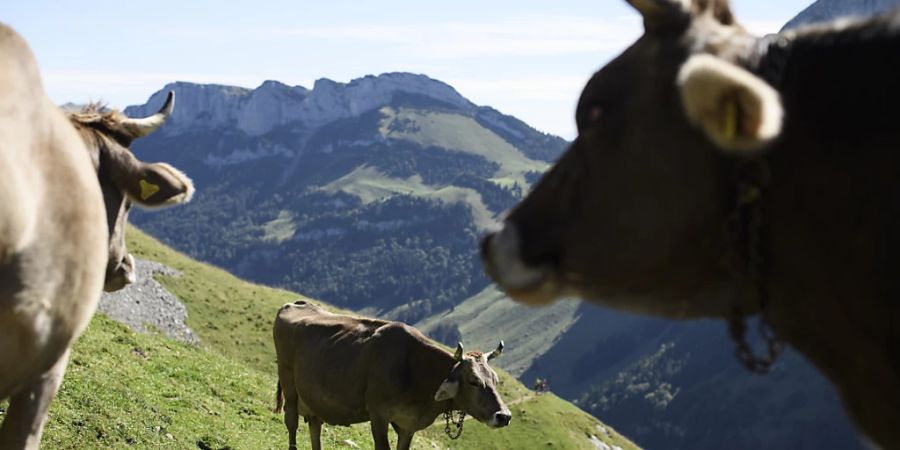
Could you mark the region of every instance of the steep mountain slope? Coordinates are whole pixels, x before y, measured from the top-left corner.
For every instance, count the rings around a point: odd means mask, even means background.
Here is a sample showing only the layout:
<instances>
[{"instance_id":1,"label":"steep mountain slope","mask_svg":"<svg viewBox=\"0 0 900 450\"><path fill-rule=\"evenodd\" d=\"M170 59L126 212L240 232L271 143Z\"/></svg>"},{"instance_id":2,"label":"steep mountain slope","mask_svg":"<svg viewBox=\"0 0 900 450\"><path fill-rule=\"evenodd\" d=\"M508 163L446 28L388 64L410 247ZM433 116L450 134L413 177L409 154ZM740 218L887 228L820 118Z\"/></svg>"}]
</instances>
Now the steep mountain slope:
<instances>
[{"instance_id":1,"label":"steep mountain slope","mask_svg":"<svg viewBox=\"0 0 900 450\"><path fill-rule=\"evenodd\" d=\"M727 448L804 448L841 443L848 448L861 448L828 382L798 356L789 354L780 362L775 375L758 378L745 373L732 356L733 348L721 323L675 323L629 315L570 302L535 310L512 303L486 282L477 257L478 236L527 189L566 145L490 108L474 106L442 82L411 74L388 74L343 84L319 80L312 91L268 81L255 90L177 82L167 87L179 92L174 120L157 134L137 143L137 151L144 159L171 161L194 178L199 189L193 203L183 208L133 216L148 231L183 251L258 282L292 288L342 307L413 323L447 345L461 338L469 345L486 348L505 338L509 349L499 364L528 384L537 377L550 378L553 391L608 421L651 448L718 449L728 442ZM134 115L155 111L163 97L161 90L145 105L127 110ZM202 316L217 316L212 308Z\"/></svg>"},{"instance_id":2,"label":"steep mountain slope","mask_svg":"<svg viewBox=\"0 0 900 450\"><path fill-rule=\"evenodd\" d=\"M275 382L275 358L271 340L271 323L279 305L298 298L298 294L246 283L218 269L194 261L134 230L128 232L128 245L135 255L177 269L181 276L157 275L157 281L179 298L188 309L188 323L202 343L199 348L160 336L137 334L99 314L74 349L68 372L56 401L52 406L42 448L60 449L129 449L186 448L249 450L285 448L286 431L279 415L271 412ZM443 433L442 423L417 434L414 448L498 449L547 447L571 449L595 449L597 440L610 448L633 449L637 447L589 415L551 394L535 396L511 376L501 372L501 393L510 404L515 419L507 429L491 430L473 421L467 421L461 439L451 442ZM322 438L328 448L349 446L348 440L363 448L373 448L367 424L350 427L326 427ZM298 438L302 448L308 448L305 426L301 426Z\"/></svg>"},{"instance_id":3,"label":"steep mountain slope","mask_svg":"<svg viewBox=\"0 0 900 450\"><path fill-rule=\"evenodd\" d=\"M146 106L129 108L128 114L140 115L155 107L165 90L174 89L179 100L171 121L161 132L136 143L136 152L144 158L169 160L194 177L199 193L188 207L149 215L135 214L135 222L179 249L255 281L292 288L345 307L379 312L418 301L418 309L409 311L410 319L427 316L431 310L451 306L480 291L487 283L478 266L477 239L521 194L563 149L564 140L537 132L519 121L487 108L474 106L447 85L420 75L386 74L341 84L319 79L312 91L268 81L255 90L222 86L175 83L153 96Z\"/></svg>"}]
</instances>

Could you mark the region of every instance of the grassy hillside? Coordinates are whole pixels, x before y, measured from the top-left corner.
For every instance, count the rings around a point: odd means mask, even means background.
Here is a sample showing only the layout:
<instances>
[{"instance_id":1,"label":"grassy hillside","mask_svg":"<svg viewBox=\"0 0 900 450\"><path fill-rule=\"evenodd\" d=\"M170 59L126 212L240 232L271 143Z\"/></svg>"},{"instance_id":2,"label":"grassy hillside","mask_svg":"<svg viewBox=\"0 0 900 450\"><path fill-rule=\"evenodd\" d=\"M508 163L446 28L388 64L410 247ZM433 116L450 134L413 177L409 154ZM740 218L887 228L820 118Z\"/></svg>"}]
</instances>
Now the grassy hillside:
<instances>
[{"instance_id":1,"label":"grassy hillside","mask_svg":"<svg viewBox=\"0 0 900 450\"><path fill-rule=\"evenodd\" d=\"M556 303L545 308L533 308L512 301L494 285L490 285L481 292L449 310L442 311L415 324L415 326L430 336L440 335L436 330L453 323L468 343L477 347L488 347L499 339L504 339L508 347L503 359L498 361L499 366L518 376L531 366L535 359L550 350L558 338L578 320L578 303L574 301Z\"/></svg>"},{"instance_id":2,"label":"grassy hillside","mask_svg":"<svg viewBox=\"0 0 900 450\"><path fill-rule=\"evenodd\" d=\"M357 197L362 203L366 205L389 198L395 195L405 195L432 200L447 204L459 203L467 206L471 212L473 221L478 230L485 230L496 224L492 213L484 203L480 194L473 189L454 186L435 187L424 184L422 179L418 174L405 179L392 178L380 173L377 169L363 165L357 168L348 174L324 186L321 190L330 194L341 192Z\"/></svg>"},{"instance_id":3,"label":"grassy hillside","mask_svg":"<svg viewBox=\"0 0 900 450\"><path fill-rule=\"evenodd\" d=\"M283 303L297 299L298 294L246 283L216 268L196 262L160 244L138 231L128 232L129 249L138 257L158 261L184 273L181 277L160 277L159 281L185 303L189 312L188 322L204 344L198 349L155 335L139 335L99 314L75 347L67 376L52 409L42 448L65 449L195 449L270 449L286 447L286 432L279 416L271 412L276 376L270 329L276 310ZM467 421L462 439L449 441L438 424L416 435L415 448L504 449L554 448L591 449L590 435L627 450L635 448L633 444L576 407L551 395L535 396L507 373L501 373L501 392L515 415L511 426L500 431L490 430L474 421ZM372 446L367 424L350 427L327 427L323 437L326 448L345 447L347 439L366 449ZM301 425L298 439L302 449L308 445L305 427Z\"/></svg>"},{"instance_id":4,"label":"grassy hillside","mask_svg":"<svg viewBox=\"0 0 900 450\"><path fill-rule=\"evenodd\" d=\"M475 119L464 115L402 108L383 107L380 111L382 115L379 131L385 137L409 140L426 147L438 147L457 150L481 156L500 165L500 169L491 180L502 185L517 183L521 186L528 186L524 173L533 171L543 172L549 167L547 163L530 159L515 147L492 131L479 124Z\"/></svg>"}]
</instances>

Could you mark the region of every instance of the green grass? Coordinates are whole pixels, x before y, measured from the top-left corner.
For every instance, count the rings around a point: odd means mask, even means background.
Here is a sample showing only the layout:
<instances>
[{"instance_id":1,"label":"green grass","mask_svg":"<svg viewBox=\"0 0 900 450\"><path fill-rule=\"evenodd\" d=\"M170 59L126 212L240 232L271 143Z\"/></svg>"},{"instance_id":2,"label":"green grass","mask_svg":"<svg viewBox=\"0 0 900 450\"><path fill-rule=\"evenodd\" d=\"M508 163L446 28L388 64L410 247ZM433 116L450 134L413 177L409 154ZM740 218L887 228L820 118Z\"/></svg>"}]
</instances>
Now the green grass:
<instances>
[{"instance_id":1,"label":"green grass","mask_svg":"<svg viewBox=\"0 0 900 450\"><path fill-rule=\"evenodd\" d=\"M274 378L212 352L206 352L154 335L139 335L99 314L76 345L63 385L52 408L41 447L51 449L96 449L141 448L145 449L232 448L280 448L284 427L278 417L272 413ZM360 439L362 430L353 430L353 439Z\"/></svg>"},{"instance_id":2,"label":"green grass","mask_svg":"<svg viewBox=\"0 0 900 450\"><path fill-rule=\"evenodd\" d=\"M329 193L342 192L356 196L365 204L383 200L399 194L434 200L447 204L463 203L469 205L476 227L480 230L486 230L496 223L492 214L484 204L480 194L473 189L454 186L449 186L438 188L424 184L420 176L416 175L406 179L393 178L385 175L374 168L365 166L360 166L347 175L324 186L322 190Z\"/></svg>"},{"instance_id":3,"label":"green grass","mask_svg":"<svg viewBox=\"0 0 900 450\"><path fill-rule=\"evenodd\" d=\"M544 394L515 405L510 408L514 418L509 427L497 430L493 430L475 421L466 421L462 437L451 448L491 449L503 450L518 449L596 449L588 441L588 435L598 436L605 443L627 449L636 448L633 443L606 426L609 436L602 434L598 429L598 421L584 414L572 413L573 406L552 394ZM443 432L443 422L440 427L433 426L420 434L429 437Z\"/></svg>"},{"instance_id":4,"label":"green grass","mask_svg":"<svg viewBox=\"0 0 900 450\"><path fill-rule=\"evenodd\" d=\"M204 343L198 348L172 341L159 334L138 334L98 314L73 350L71 362L59 394L51 409L42 448L63 449L265 449L286 448L286 432L280 416L271 412L276 381L274 352L271 342L271 324L279 305L301 297L294 293L246 283L221 270L194 261L162 245L142 233L130 229L127 236L130 249L137 257L155 260L181 271L181 277L159 277L159 282L185 302L189 312L188 323ZM627 450L636 447L610 429L608 438L597 430L600 422L554 395L535 396L506 372L499 371L501 395L511 405L514 417L511 427L493 431L470 419L460 440L451 442L443 433L443 423L417 433L413 448L500 449L560 448L591 449L588 433ZM364 449L373 448L367 423L348 427L325 427L322 444L327 448L344 447L349 439ZM301 448L309 448L306 427L301 423L298 439Z\"/></svg>"},{"instance_id":5,"label":"green grass","mask_svg":"<svg viewBox=\"0 0 900 450\"><path fill-rule=\"evenodd\" d=\"M479 124L474 118L458 114L417 110L408 108L398 108L385 107L380 110L383 116L379 131L383 136L408 140L418 143L424 147L435 146L467 152L482 156L491 161L499 163L501 167L494 178L499 185L506 185L515 182L524 187L529 185L524 178L524 173L531 171L544 171L550 166L545 162L532 160L492 131ZM394 120L414 124L413 131L407 131L411 127L404 127L399 130L392 129L390 125Z\"/></svg>"},{"instance_id":6,"label":"green grass","mask_svg":"<svg viewBox=\"0 0 900 450\"><path fill-rule=\"evenodd\" d=\"M285 210L281 210L276 218L262 225L264 235L261 240L279 243L289 239L293 236L296 230L296 225L290 212Z\"/></svg>"},{"instance_id":7,"label":"green grass","mask_svg":"<svg viewBox=\"0 0 900 450\"><path fill-rule=\"evenodd\" d=\"M423 184L421 177L415 176L405 179L392 178L385 175L375 168L366 166L360 166L344 176L322 187L323 191L329 193L343 192L357 197L365 204L379 201L397 194L408 195L422 197L432 193L434 189Z\"/></svg>"}]
</instances>

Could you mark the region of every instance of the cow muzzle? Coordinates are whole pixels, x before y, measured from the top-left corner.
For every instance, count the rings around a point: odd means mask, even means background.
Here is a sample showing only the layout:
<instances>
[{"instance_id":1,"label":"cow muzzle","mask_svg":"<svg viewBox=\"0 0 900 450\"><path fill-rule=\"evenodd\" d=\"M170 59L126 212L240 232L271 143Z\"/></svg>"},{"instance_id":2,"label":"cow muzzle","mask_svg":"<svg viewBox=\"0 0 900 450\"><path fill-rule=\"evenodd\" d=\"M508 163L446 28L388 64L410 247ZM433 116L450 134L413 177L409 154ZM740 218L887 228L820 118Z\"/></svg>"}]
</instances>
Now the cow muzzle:
<instances>
[{"instance_id":1,"label":"cow muzzle","mask_svg":"<svg viewBox=\"0 0 900 450\"><path fill-rule=\"evenodd\" d=\"M501 231L487 235L481 242L481 258L486 273L511 297L515 300L523 303L536 305L549 303L562 296L559 287L555 281L553 268L549 265L532 266L523 260L521 249L523 244L516 226L513 222L507 222Z\"/></svg>"},{"instance_id":2,"label":"cow muzzle","mask_svg":"<svg viewBox=\"0 0 900 450\"><path fill-rule=\"evenodd\" d=\"M120 290L136 281L135 266L134 258L131 254L127 254L121 261L114 265L111 263L108 268L104 287L104 291L108 292L112 292Z\"/></svg>"},{"instance_id":3,"label":"cow muzzle","mask_svg":"<svg viewBox=\"0 0 900 450\"><path fill-rule=\"evenodd\" d=\"M508 426L512 418L511 411L505 408L504 409L494 414L489 422L489 426L493 428L500 428Z\"/></svg>"}]
</instances>

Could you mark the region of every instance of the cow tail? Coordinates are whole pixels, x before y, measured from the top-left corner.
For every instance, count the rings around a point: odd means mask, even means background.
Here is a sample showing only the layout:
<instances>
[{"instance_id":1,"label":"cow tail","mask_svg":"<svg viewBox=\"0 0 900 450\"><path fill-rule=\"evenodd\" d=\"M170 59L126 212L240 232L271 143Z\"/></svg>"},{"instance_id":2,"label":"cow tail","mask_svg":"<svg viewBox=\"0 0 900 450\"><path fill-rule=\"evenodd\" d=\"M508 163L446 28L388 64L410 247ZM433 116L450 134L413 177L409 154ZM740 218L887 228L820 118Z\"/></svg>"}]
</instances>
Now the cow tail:
<instances>
[{"instance_id":1,"label":"cow tail","mask_svg":"<svg viewBox=\"0 0 900 450\"><path fill-rule=\"evenodd\" d=\"M284 399L283 390L280 381L276 382L277 387L275 397L275 407L273 412L277 413L281 413L283 411Z\"/></svg>"}]
</instances>

